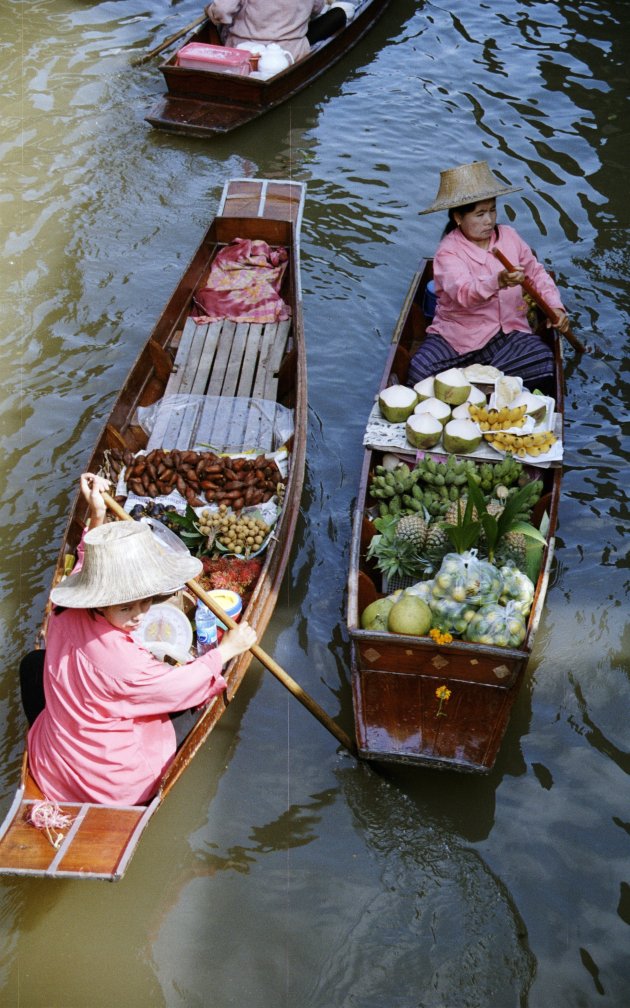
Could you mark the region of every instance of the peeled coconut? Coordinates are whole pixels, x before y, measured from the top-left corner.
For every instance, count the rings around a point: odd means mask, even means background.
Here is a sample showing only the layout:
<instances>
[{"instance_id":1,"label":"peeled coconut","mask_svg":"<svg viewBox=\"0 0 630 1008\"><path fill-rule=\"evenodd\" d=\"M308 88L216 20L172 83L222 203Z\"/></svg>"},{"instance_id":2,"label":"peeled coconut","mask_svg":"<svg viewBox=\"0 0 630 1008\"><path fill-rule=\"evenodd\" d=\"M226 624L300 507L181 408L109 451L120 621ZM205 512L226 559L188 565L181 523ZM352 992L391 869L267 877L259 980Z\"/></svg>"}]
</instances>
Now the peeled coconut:
<instances>
[{"instance_id":1,"label":"peeled coconut","mask_svg":"<svg viewBox=\"0 0 630 1008\"><path fill-rule=\"evenodd\" d=\"M429 412L415 413L408 418L406 425L406 435L409 442L415 447L421 449L429 449L434 447L439 441L442 435L443 430L443 426L440 420L435 417Z\"/></svg>"},{"instance_id":2,"label":"peeled coconut","mask_svg":"<svg viewBox=\"0 0 630 1008\"><path fill-rule=\"evenodd\" d=\"M366 607L361 614L361 625L362 629L376 631L380 631L384 632L388 630L388 616L394 604L394 599L390 597L384 597L376 600Z\"/></svg>"},{"instance_id":3,"label":"peeled coconut","mask_svg":"<svg viewBox=\"0 0 630 1008\"><path fill-rule=\"evenodd\" d=\"M429 413L437 419L444 425L451 418L451 410L450 406L441 400L434 397L430 397L418 403L414 409L414 414L418 415L425 413Z\"/></svg>"},{"instance_id":4,"label":"peeled coconut","mask_svg":"<svg viewBox=\"0 0 630 1008\"><path fill-rule=\"evenodd\" d=\"M466 400L470 392L471 384L464 374L463 369L452 368L435 375L434 381L434 393L436 397L453 406L459 405Z\"/></svg>"},{"instance_id":5,"label":"peeled coconut","mask_svg":"<svg viewBox=\"0 0 630 1008\"><path fill-rule=\"evenodd\" d=\"M403 423L413 411L418 401L418 397L414 389L401 385L393 385L382 390L378 399L380 410L386 420L393 423Z\"/></svg>"},{"instance_id":6,"label":"peeled coconut","mask_svg":"<svg viewBox=\"0 0 630 1008\"><path fill-rule=\"evenodd\" d=\"M525 404L527 415L531 416L536 424L540 423L546 416L548 402L547 398L530 392L524 389L510 404L510 408L514 409Z\"/></svg>"},{"instance_id":7,"label":"peeled coconut","mask_svg":"<svg viewBox=\"0 0 630 1008\"><path fill-rule=\"evenodd\" d=\"M389 632L417 636L422 636L428 633L432 622L432 613L427 603L417 595L406 594L394 604L389 613L388 626Z\"/></svg>"},{"instance_id":8,"label":"peeled coconut","mask_svg":"<svg viewBox=\"0 0 630 1008\"><path fill-rule=\"evenodd\" d=\"M444 429L443 440L444 449L450 454L468 454L474 452L482 441L482 435L476 425L470 420L459 420L455 419L446 424Z\"/></svg>"},{"instance_id":9,"label":"peeled coconut","mask_svg":"<svg viewBox=\"0 0 630 1008\"><path fill-rule=\"evenodd\" d=\"M427 378L423 379L414 385L413 387L420 401L427 399L434 396L434 376L428 376Z\"/></svg>"},{"instance_id":10,"label":"peeled coconut","mask_svg":"<svg viewBox=\"0 0 630 1008\"><path fill-rule=\"evenodd\" d=\"M470 417L469 408L470 402L467 400L466 402L458 406L453 408L452 413L452 419L457 420L467 420L471 419Z\"/></svg>"},{"instance_id":11,"label":"peeled coconut","mask_svg":"<svg viewBox=\"0 0 630 1008\"><path fill-rule=\"evenodd\" d=\"M485 394L477 387L471 384L470 390L466 402L472 403L475 405L485 405L487 400Z\"/></svg>"}]
</instances>

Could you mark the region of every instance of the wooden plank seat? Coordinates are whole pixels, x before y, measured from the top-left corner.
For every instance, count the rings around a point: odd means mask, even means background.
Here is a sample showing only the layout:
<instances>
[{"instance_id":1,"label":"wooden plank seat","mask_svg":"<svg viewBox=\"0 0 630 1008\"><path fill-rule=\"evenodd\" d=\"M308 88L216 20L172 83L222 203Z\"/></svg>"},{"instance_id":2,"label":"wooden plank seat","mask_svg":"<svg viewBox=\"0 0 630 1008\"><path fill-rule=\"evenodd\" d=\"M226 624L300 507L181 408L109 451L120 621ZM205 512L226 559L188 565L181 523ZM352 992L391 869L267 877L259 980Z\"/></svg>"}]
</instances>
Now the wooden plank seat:
<instances>
[{"instance_id":1,"label":"wooden plank seat","mask_svg":"<svg viewBox=\"0 0 630 1008\"><path fill-rule=\"evenodd\" d=\"M149 805L129 806L109 806L87 803L60 802L60 811L71 818L71 824L62 831L63 837L58 847L54 847L44 830L37 829L28 822L30 813L39 796L30 797L28 789L20 788L15 797L13 805L0 831L0 855L4 873L16 875L35 875L62 878L95 878L114 881L122 877L135 847L158 803L157 797Z\"/></svg>"},{"instance_id":2,"label":"wooden plank seat","mask_svg":"<svg viewBox=\"0 0 630 1008\"><path fill-rule=\"evenodd\" d=\"M216 451L248 449L272 450L273 417L277 408L276 399L279 372L290 329L290 321L262 324L236 323L225 320L198 325L191 317L186 322L163 398L164 408L160 410L146 448L182 449L210 447ZM183 399L164 402L173 397L195 397L188 402Z\"/></svg>"}]
</instances>

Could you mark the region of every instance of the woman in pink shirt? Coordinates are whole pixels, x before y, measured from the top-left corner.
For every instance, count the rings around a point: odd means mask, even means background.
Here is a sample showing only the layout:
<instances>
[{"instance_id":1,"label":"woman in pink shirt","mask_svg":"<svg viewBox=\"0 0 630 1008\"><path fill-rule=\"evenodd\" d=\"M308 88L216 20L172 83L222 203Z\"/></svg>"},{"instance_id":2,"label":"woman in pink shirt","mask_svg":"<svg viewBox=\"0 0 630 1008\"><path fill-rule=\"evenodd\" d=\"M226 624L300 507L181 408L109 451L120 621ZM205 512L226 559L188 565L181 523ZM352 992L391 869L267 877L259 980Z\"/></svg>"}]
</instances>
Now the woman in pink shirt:
<instances>
[{"instance_id":1,"label":"woman in pink shirt","mask_svg":"<svg viewBox=\"0 0 630 1008\"><path fill-rule=\"evenodd\" d=\"M309 53L310 46L306 36L310 19L323 11L326 6L326 0L215 0L205 8L207 16L216 24L223 28L222 35L224 46L235 47L245 42L256 41L265 44L275 42L290 52L294 61Z\"/></svg>"},{"instance_id":2,"label":"woman in pink shirt","mask_svg":"<svg viewBox=\"0 0 630 1008\"><path fill-rule=\"evenodd\" d=\"M176 732L169 714L207 704L227 687L220 670L227 661L253 646L257 635L245 620L225 635L217 648L181 667L158 661L131 637L155 598L171 595L202 570L200 560L164 549L145 524L126 522L105 523L105 505L101 493L107 482L89 473L81 477L81 489L90 505L90 528L83 538L84 554L76 570L50 593L56 607L49 620L43 666L45 706L32 725L28 738L29 767L47 799L130 804L144 803L155 794L162 774L176 752Z\"/></svg>"},{"instance_id":3,"label":"woman in pink shirt","mask_svg":"<svg viewBox=\"0 0 630 1008\"><path fill-rule=\"evenodd\" d=\"M521 376L526 387L539 389L546 394L553 394L553 357L551 349L530 327L521 285L526 276L557 314L556 328L563 333L569 325L556 284L512 226L497 224L496 197L518 190L503 184L492 174L486 162L475 162L442 172L439 192L435 202L421 213L448 210L449 220L435 255L433 266L437 308L432 322L427 328L427 337L411 362L407 383L412 385L424 378L452 367L463 367L475 363L494 366L506 374ZM492 251L498 247L516 268L510 272L503 268Z\"/></svg>"}]
</instances>

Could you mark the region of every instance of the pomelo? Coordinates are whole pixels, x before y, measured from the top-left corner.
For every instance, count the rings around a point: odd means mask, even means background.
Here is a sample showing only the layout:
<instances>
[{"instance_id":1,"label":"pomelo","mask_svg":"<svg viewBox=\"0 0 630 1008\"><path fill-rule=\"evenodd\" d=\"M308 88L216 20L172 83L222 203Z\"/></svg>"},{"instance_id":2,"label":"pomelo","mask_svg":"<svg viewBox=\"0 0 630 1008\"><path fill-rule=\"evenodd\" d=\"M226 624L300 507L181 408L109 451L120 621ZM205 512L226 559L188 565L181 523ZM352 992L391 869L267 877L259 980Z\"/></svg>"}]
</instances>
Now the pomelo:
<instances>
[{"instance_id":1,"label":"pomelo","mask_svg":"<svg viewBox=\"0 0 630 1008\"><path fill-rule=\"evenodd\" d=\"M383 632L388 631L388 615L394 604L394 599L390 597L385 597L376 600L366 607L361 614L361 625L362 629Z\"/></svg>"},{"instance_id":2,"label":"pomelo","mask_svg":"<svg viewBox=\"0 0 630 1008\"><path fill-rule=\"evenodd\" d=\"M389 613L388 628L390 632L416 636L422 636L428 633L432 622L432 613L426 602L418 596L409 594L404 596L393 605Z\"/></svg>"}]
</instances>

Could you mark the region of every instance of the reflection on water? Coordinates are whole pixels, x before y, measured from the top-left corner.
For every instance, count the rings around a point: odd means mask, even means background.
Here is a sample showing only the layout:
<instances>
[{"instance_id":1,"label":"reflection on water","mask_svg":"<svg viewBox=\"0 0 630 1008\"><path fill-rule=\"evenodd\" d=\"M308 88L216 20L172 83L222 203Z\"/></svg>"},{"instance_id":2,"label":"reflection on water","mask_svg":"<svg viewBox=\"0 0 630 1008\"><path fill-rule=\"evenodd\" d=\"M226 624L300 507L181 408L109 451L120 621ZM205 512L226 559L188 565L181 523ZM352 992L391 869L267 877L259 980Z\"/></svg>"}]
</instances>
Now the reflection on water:
<instances>
[{"instance_id":1,"label":"reflection on water","mask_svg":"<svg viewBox=\"0 0 630 1008\"><path fill-rule=\"evenodd\" d=\"M565 473L554 577L530 669L494 770L486 779L403 769L378 775L335 752L335 742L269 675L253 671L224 722L161 809L122 883L111 887L12 880L3 883L0 909L6 941L0 983L7 1002L21 1006L173 1005L286 1004L469 1008L625 1003L627 986L627 809L626 698L628 694L626 502L628 453L620 425L627 399L622 366L628 355L627 147L627 1L524 0L471 4L397 1L364 41L318 83L252 126L212 144L149 130L142 117L163 88L156 61L134 68L130 60L199 15L198 2L5 0L0 9L3 63L0 218L4 271L0 349L3 382L0 396L3 668L0 731L1 811L8 806L17 776L24 732L14 672L18 657L32 644L71 493L113 398L209 221L226 177L253 174L301 179L309 183L302 239L310 401L307 479L290 572L263 646L350 732L349 644L344 627L345 577L363 430L397 314L419 257L432 254L445 221L418 213L436 194L439 169L481 157L520 191L501 201L500 210L555 272L577 334L592 347L582 358L566 347L567 399Z\"/></svg>"}]
</instances>

